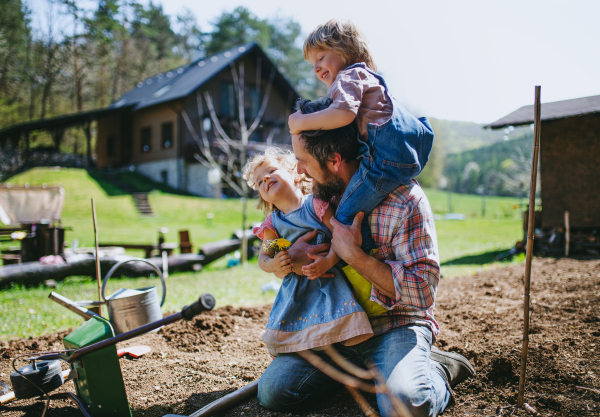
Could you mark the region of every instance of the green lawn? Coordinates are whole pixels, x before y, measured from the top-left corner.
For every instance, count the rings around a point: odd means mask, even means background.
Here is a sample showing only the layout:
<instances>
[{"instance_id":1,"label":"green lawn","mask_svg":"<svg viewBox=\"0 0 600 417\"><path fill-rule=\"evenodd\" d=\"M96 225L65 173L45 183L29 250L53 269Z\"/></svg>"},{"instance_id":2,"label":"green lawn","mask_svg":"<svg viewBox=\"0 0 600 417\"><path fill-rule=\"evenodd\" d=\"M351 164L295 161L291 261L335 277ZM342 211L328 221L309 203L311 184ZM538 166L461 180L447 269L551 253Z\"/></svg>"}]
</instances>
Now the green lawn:
<instances>
[{"instance_id":1,"label":"green lawn","mask_svg":"<svg viewBox=\"0 0 600 417\"><path fill-rule=\"evenodd\" d=\"M207 199L177 194L134 175L124 178L144 190L157 189L150 194L150 202L157 215L153 218L142 218L136 213L131 196L80 169L39 169L28 171L10 179L11 184L62 184L66 192L62 219L63 225L73 227L73 231L67 231L66 240L78 239L81 246L94 246L90 197L95 198L100 241L132 243L156 242L159 228L168 227L167 241L177 242L179 229L189 230L195 250L204 243L230 237L233 230L241 227L241 203L237 200L223 200ZM519 199L495 197L486 199L486 214L482 217L480 196L452 194L452 211L468 216L464 221L436 220L443 278L475 273L483 269L499 267L502 263L494 262L495 256L511 248L522 236L520 210L512 208ZM226 268L226 260L222 259L200 272L173 274L167 281L167 298L162 312L175 311L196 299L201 292L209 292L216 297L218 305L258 305L272 302L275 296L273 292L262 293L260 286L275 278L259 270L255 260L246 267ZM79 326L83 319L46 298L52 289L43 286L28 288L14 286L0 290L0 339L34 336ZM62 282L53 290L73 300L96 299L96 284L88 277L72 277ZM435 214L447 213L447 193L436 190L425 190ZM113 291L121 287L134 288L158 284L155 279L123 279L111 281L108 288ZM255 209L253 200L249 205L249 221L262 221L263 215ZM206 213L214 213L214 219L208 224ZM522 256L510 262L523 262ZM130 253L140 257L140 251Z\"/></svg>"}]
</instances>

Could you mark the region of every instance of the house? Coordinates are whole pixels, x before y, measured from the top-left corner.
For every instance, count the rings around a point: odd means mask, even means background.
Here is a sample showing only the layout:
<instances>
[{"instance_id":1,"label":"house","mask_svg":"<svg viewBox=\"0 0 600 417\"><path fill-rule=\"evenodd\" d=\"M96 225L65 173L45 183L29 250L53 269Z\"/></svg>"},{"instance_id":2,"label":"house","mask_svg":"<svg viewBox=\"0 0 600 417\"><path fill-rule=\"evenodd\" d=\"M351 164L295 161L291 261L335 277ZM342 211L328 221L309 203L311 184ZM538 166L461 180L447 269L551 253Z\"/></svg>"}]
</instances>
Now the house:
<instances>
[{"instance_id":1,"label":"house","mask_svg":"<svg viewBox=\"0 0 600 417\"><path fill-rule=\"evenodd\" d=\"M259 126L250 138L249 149L262 149L268 144L290 145L290 139L287 120L299 95L256 43L250 43L232 48L209 57L198 59L191 63L141 81L122 97L110 105L109 109L125 109L120 112L98 119L96 152L98 168L129 167L157 182L164 183L176 189L202 196L221 196L221 185L208 180L210 169L198 162L194 155L201 151L185 120L186 115L198 136L202 125L211 141L215 138L214 128L204 94L210 95L216 115L227 134L232 138L236 137L236 122L238 118L237 96L231 66L243 63L245 76L244 107L245 117L249 126L258 113L272 70L274 75L273 82L264 115ZM198 98L202 100L202 114L199 114ZM219 155L219 148L213 145L212 150Z\"/></svg>"},{"instance_id":2,"label":"house","mask_svg":"<svg viewBox=\"0 0 600 417\"><path fill-rule=\"evenodd\" d=\"M235 195L212 170L198 162L196 155L202 154L193 134L199 135L201 126L207 133L207 138L217 162L225 166L232 162L217 144L215 129L204 94L209 96L214 106L215 115L226 134L233 139L240 139L235 127L239 124L237 96L232 67L238 72L242 64L244 69L244 116L248 125L252 124L259 110L271 79L272 85L260 124L249 139L249 154L270 145L291 146L287 120L299 95L257 43L248 43L192 62L141 81L131 90L106 108L17 124L0 129L0 172L9 176L26 166L47 165L64 165L65 155L59 152L65 129L82 127L86 137L86 155L67 162L66 166L93 166L93 153L99 169L128 169L135 170L153 180L194 195L212 197L224 194ZM50 157L38 158L30 152L30 132L47 131L52 137L54 144ZM97 123L95 148L93 152L92 124ZM234 171L239 171L239 161L234 161ZM199 111L198 98L202 99L203 111Z\"/></svg>"},{"instance_id":3,"label":"house","mask_svg":"<svg viewBox=\"0 0 600 417\"><path fill-rule=\"evenodd\" d=\"M540 170L542 213L542 229L563 228L565 224L564 212L569 211L570 227L591 230L600 227L600 95L541 104ZM530 105L522 107L485 127L496 129L507 127L532 124L534 120L534 106Z\"/></svg>"}]
</instances>

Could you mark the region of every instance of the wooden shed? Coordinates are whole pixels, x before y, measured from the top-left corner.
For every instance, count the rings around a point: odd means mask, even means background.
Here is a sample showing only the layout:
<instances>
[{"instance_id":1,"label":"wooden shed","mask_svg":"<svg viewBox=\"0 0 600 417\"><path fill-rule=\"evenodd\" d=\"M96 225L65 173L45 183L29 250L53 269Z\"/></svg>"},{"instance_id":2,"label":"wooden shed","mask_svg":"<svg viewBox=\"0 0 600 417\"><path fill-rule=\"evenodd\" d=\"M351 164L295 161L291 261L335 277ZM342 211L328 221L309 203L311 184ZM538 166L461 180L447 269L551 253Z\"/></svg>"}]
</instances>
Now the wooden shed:
<instances>
[{"instance_id":1,"label":"wooden shed","mask_svg":"<svg viewBox=\"0 0 600 417\"><path fill-rule=\"evenodd\" d=\"M564 211L570 212L570 224L572 228L587 229L600 229L600 95L561 101L544 103L541 107L540 173L542 208L542 229L564 226ZM533 105L522 107L485 127L496 129L512 126L532 124L534 117Z\"/></svg>"}]
</instances>

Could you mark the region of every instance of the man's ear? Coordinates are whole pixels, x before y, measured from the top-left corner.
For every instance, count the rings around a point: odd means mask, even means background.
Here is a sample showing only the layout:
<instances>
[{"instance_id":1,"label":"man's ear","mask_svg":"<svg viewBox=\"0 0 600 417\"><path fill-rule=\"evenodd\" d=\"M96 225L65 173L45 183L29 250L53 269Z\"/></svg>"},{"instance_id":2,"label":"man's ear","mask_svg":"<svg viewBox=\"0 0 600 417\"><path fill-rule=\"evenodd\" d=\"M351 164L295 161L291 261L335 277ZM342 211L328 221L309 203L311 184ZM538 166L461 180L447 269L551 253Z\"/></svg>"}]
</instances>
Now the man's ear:
<instances>
[{"instance_id":1,"label":"man's ear","mask_svg":"<svg viewBox=\"0 0 600 417\"><path fill-rule=\"evenodd\" d=\"M328 159L327 164L333 173L334 172L338 172L340 169L342 161L341 155L339 153L333 152Z\"/></svg>"}]
</instances>

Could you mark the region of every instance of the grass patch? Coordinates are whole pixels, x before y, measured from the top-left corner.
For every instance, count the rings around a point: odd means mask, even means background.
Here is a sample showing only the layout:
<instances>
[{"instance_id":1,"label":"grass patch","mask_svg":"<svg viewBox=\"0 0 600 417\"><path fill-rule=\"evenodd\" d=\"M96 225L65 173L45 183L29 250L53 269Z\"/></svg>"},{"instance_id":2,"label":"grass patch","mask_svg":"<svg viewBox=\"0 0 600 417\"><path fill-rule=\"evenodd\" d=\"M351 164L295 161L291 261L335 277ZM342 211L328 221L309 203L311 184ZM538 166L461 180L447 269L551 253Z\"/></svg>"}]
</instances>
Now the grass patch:
<instances>
[{"instance_id":1,"label":"grass patch","mask_svg":"<svg viewBox=\"0 0 600 417\"><path fill-rule=\"evenodd\" d=\"M142 190L151 192L149 198L156 217L143 219L136 211L132 197L99 176L80 169L37 168L20 174L10 179L11 184L62 184L66 192L62 220L64 226L71 226L73 230L67 232L67 242L77 238L81 246L93 247L94 241L90 198L95 198L100 242L145 243L157 242L159 228L167 227L166 242L178 242L178 230L189 230L195 252L201 244L231 237L232 231L241 227L242 204L237 199L216 200L185 195L151 182L136 174L128 174L120 178ZM487 197L485 216L481 213L481 197L452 193L452 211L465 214L468 218L463 221L437 220L436 225L443 278L472 274L482 270L499 267L507 263L493 261L496 255L509 249L523 235L520 210L512 207L520 202L517 198ZM162 309L164 313L180 310L183 305L193 302L204 291L216 296L218 305L259 305L272 302L275 296L272 292L262 293L260 287L276 277L262 272L254 261L245 268L227 268L223 258L198 273L182 273L171 275L167 282L167 299ZM51 290L43 285L36 287L15 286L0 290L0 339L21 338L78 327L82 322L82 318L46 298ZM96 283L89 277L72 277L59 283L55 291L73 300L96 299ZM108 287L113 291L119 288L139 288L149 285L159 285L158 279L127 279L111 280ZM447 192L427 189L426 194L435 213L440 214L447 212ZM263 220L263 214L254 209L255 200L249 203L249 220L254 222ZM523 262L522 255L506 262ZM127 251L133 256L142 256L141 251ZM209 224L207 213L214 213L214 219Z\"/></svg>"}]
</instances>

